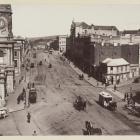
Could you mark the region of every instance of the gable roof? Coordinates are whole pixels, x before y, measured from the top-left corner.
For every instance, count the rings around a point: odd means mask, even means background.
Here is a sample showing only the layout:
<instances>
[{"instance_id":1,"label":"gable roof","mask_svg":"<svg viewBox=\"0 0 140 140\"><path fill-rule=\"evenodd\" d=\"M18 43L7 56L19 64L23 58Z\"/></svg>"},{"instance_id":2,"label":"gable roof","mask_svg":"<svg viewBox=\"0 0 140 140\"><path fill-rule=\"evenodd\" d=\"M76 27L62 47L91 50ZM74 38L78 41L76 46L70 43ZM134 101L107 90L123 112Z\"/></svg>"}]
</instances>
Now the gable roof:
<instances>
[{"instance_id":1,"label":"gable roof","mask_svg":"<svg viewBox=\"0 0 140 140\"><path fill-rule=\"evenodd\" d=\"M82 26L82 28L86 29L90 27L87 23L83 22L75 22L75 26L78 27Z\"/></svg>"},{"instance_id":2,"label":"gable roof","mask_svg":"<svg viewBox=\"0 0 140 140\"><path fill-rule=\"evenodd\" d=\"M72 22L74 23L76 27L82 27L84 29L91 29L92 27L96 30L117 30L118 31L117 27L115 26L107 26L93 25L94 24L88 25L87 23L83 22Z\"/></svg>"},{"instance_id":3,"label":"gable roof","mask_svg":"<svg viewBox=\"0 0 140 140\"><path fill-rule=\"evenodd\" d=\"M121 58L111 59L112 58L107 58L103 61L102 62L102 63L106 63L108 67L109 66L115 66L128 65L129 64L125 59Z\"/></svg>"},{"instance_id":4,"label":"gable roof","mask_svg":"<svg viewBox=\"0 0 140 140\"><path fill-rule=\"evenodd\" d=\"M126 30L122 31L122 34L139 34L140 33L140 29L138 30Z\"/></svg>"},{"instance_id":5,"label":"gable roof","mask_svg":"<svg viewBox=\"0 0 140 140\"><path fill-rule=\"evenodd\" d=\"M95 25L94 28L96 30L119 30L115 27L117 26L101 26Z\"/></svg>"}]
</instances>

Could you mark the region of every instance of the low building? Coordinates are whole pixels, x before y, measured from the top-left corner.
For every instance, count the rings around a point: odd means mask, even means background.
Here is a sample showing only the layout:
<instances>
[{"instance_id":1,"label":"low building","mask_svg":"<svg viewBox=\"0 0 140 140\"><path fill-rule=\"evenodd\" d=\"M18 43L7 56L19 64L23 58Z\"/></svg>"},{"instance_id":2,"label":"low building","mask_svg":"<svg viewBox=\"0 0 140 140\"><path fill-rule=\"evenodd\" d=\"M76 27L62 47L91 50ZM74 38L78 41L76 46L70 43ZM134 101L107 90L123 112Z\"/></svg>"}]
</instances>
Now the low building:
<instances>
[{"instance_id":1,"label":"low building","mask_svg":"<svg viewBox=\"0 0 140 140\"><path fill-rule=\"evenodd\" d=\"M59 51L65 53L66 51L66 40L67 36L66 35L62 35L58 37L58 41L59 45L58 43L59 47Z\"/></svg>"},{"instance_id":2,"label":"low building","mask_svg":"<svg viewBox=\"0 0 140 140\"><path fill-rule=\"evenodd\" d=\"M103 62L102 60L101 69L105 70L103 71L102 72L102 79L105 79L105 82L111 84L119 84L119 82L125 81L129 79L130 77L130 65L125 59L121 58L114 59L108 58L106 58Z\"/></svg>"}]
</instances>

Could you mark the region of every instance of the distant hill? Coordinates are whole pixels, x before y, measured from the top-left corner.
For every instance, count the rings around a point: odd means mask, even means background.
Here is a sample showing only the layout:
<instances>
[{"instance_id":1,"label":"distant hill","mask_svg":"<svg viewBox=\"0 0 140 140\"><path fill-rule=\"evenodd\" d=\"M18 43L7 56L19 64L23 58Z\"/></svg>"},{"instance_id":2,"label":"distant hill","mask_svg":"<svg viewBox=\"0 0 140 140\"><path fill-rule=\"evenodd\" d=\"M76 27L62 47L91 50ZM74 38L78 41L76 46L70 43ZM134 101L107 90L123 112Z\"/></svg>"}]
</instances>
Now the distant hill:
<instances>
[{"instance_id":1,"label":"distant hill","mask_svg":"<svg viewBox=\"0 0 140 140\"><path fill-rule=\"evenodd\" d=\"M29 39L27 40L29 40L31 44L45 43L47 43L49 41L57 39L57 37L60 35L56 35L52 36L40 37L27 38Z\"/></svg>"}]
</instances>

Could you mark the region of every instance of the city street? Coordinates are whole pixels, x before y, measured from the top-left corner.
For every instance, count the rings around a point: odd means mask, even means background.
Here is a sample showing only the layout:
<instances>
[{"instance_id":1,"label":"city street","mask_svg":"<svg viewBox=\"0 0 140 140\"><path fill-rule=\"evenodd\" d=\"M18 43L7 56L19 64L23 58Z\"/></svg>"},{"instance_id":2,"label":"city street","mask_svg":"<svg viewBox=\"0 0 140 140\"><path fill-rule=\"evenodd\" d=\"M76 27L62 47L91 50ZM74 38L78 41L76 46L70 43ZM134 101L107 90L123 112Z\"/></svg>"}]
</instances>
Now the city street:
<instances>
[{"instance_id":1,"label":"city street","mask_svg":"<svg viewBox=\"0 0 140 140\"><path fill-rule=\"evenodd\" d=\"M82 129L85 129L85 121L92 121L94 128L101 128L104 135L123 135L127 134L130 135L135 134L139 134L140 127L137 126L125 116L126 112L121 108L124 104L118 97L112 94L117 102L119 102L117 112L112 112L102 107L97 103L98 99L98 93L104 90L101 88L95 87L90 84L84 80L79 80L78 75L69 65L68 61L63 61L60 57L62 56L56 52L52 54L45 53L42 51L38 51L37 58L34 62L36 62L35 68L33 68L27 73L26 77L29 81L34 82L37 89L37 103L33 104L30 104L30 107L20 111L10 113L9 117L0 121L5 127L0 127L1 133L5 135L32 135L34 129L38 135L83 135ZM87 100L87 106L86 111L78 111L73 107L73 103L78 95L82 96L82 97ZM29 125L26 121L27 112L31 112L31 122ZM43 65L39 66L36 65L42 60ZM49 63L52 63L52 68L48 68ZM9 103L13 103L9 98ZM11 100L17 100L11 98Z\"/></svg>"}]
</instances>

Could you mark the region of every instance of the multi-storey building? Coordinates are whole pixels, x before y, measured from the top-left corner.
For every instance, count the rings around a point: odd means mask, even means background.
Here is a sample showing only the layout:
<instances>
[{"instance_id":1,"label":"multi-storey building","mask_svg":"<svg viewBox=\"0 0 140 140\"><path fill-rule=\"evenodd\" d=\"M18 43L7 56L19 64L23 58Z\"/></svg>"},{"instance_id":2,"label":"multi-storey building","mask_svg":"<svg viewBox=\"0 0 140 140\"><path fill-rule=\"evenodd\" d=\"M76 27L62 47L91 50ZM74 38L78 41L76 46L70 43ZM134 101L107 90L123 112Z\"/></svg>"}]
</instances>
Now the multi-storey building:
<instances>
[{"instance_id":1,"label":"multi-storey building","mask_svg":"<svg viewBox=\"0 0 140 140\"><path fill-rule=\"evenodd\" d=\"M67 36L65 35L61 35L58 37L58 41L59 45L58 43L59 47L59 51L62 52L66 52L66 40Z\"/></svg>"},{"instance_id":2,"label":"multi-storey building","mask_svg":"<svg viewBox=\"0 0 140 140\"><path fill-rule=\"evenodd\" d=\"M101 70L102 74L102 79L105 79L105 82L109 84L119 84L119 82L121 82L125 80L128 80L130 77L130 65L127 61L122 58L110 59L112 58L107 58L103 61L102 62L101 66L102 72Z\"/></svg>"},{"instance_id":3,"label":"multi-storey building","mask_svg":"<svg viewBox=\"0 0 140 140\"><path fill-rule=\"evenodd\" d=\"M87 23L83 22L72 22L71 27L71 34L74 34L76 37L80 35L95 35L110 36L116 36L119 34L119 30L115 27L117 26L101 26L95 25L91 24L93 25L88 25Z\"/></svg>"},{"instance_id":4,"label":"multi-storey building","mask_svg":"<svg viewBox=\"0 0 140 140\"><path fill-rule=\"evenodd\" d=\"M90 74L91 74L95 77L100 80L102 80L102 72L100 68L100 64L103 63L101 62L107 58L111 58L113 59L120 58L118 59L122 58L129 63L130 63L130 72L131 74L131 68L133 68L133 74L130 75L132 76L138 76L139 74L139 70L138 66L139 62L139 44L122 44L99 42L95 41L93 37L91 36L82 36L74 37L72 36L69 38L70 42L67 48L67 53L66 53L69 58L84 71L85 71ZM131 67L132 66L133 64L133 67Z\"/></svg>"},{"instance_id":5,"label":"multi-storey building","mask_svg":"<svg viewBox=\"0 0 140 140\"><path fill-rule=\"evenodd\" d=\"M13 56L14 49L14 45L15 41L13 41L12 26L12 14L11 5L7 4L0 4L0 68L2 77L1 75L0 80L1 80L0 87L0 96L2 101L4 102L7 95L7 93L9 93L13 92L14 88L14 54Z\"/></svg>"}]
</instances>

